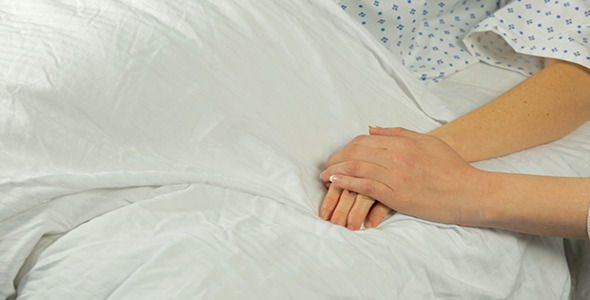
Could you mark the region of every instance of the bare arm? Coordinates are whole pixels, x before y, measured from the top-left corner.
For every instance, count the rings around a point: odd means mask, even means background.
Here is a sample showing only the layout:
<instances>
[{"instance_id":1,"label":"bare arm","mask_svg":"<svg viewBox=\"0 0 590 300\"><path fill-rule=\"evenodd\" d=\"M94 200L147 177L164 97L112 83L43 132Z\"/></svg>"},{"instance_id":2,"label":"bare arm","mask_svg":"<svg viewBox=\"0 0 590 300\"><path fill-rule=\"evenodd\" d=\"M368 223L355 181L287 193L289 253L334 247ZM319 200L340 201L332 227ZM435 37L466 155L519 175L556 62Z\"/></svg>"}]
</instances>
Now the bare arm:
<instances>
[{"instance_id":1,"label":"bare arm","mask_svg":"<svg viewBox=\"0 0 590 300\"><path fill-rule=\"evenodd\" d=\"M476 161L501 156L553 141L562 137L574 130L590 118L590 70L572 63L552 60L547 60L547 67L494 100L478 109L429 133L443 140L459 153L467 161Z\"/></svg>"},{"instance_id":2,"label":"bare arm","mask_svg":"<svg viewBox=\"0 0 590 300\"><path fill-rule=\"evenodd\" d=\"M356 140L330 158L327 171L322 174L322 179L327 182L333 174L337 180L334 188L349 190L371 197L393 209L430 220L463 225L498 228L528 233L579 238L587 238L586 219L590 197L590 178L564 178L484 172L473 168L465 168L464 161L453 161L457 164L442 167L440 163L444 153L454 150L466 161L475 161L504 155L555 140L572 131L590 118L590 71L578 65L557 61L548 61L546 68L486 105L429 133L440 140L418 135L400 135L398 129L371 129L372 136ZM418 174L417 167L429 152L427 148L419 148L419 140L430 142L443 141L451 148L442 146L440 152L430 152L433 158L418 171L429 171ZM385 147L384 143L396 143L408 139L413 140L406 152L401 151L398 145L385 152L374 152L371 146ZM324 201L323 207L331 207L338 203L338 193L329 194ZM417 195L426 200L426 204L410 203L409 195ZM347 218L358 223L366 217L349 213ZM374 139L378 135L389 136L392 140ZM382 213L373 223L379 223L386 214ZM372 141L367 145L360 145L359 140L365 142L367 138ZM444 171L455 167L462 172L452 172ZM406 181L413 181L415 191L410 188ZM426 190L431 190L431 195L420 194ZM438 178L433 181L427 181L429 176Z\"/></svg>"},{"instance_id":3,"label":"bare arm","mask_svg":"<svg viewBox=\"0 0 590 300\"><path fill-rule=\"evenodd\" d=\"M513 231L535 234L582 239L588 239L587 226L587 217L590 200L590 178L570 178L524 175L500 173L483 173L487 179L481 180L484 193L480 193L480 205L472 211L475 215L468 216L468 220L464 220L467 225L478 227L498 228Z\"/></svg>"},{"instance_id":4,"label":"bare arm","mask_svg":"<svg viewBox=\"0 0 590 300\"><path fill-rule=\"evenodd\" d=\"M493 101L469 114L431 132L430 135L439 137L459 153L466 161L475 161L500 156L553 141L564 136L590 119L590 70L575 64L550 59L546 61L546 68ZM587 238L587 216L590 197L590 178L562 178L493 173L489 174L490 188L485 195L484 207L470 225L499 228L531 233L582 238Z\"/></svg>"},{"instance_id":5,"label":"bare arm","mask_svg":"<svg viewBox=\"0 0 590 300\"><path fill-rule=\"evenodd\" d=\"M495 228L534 234L587 239L586 219L590 197L590 178L570 178L512 174L482 171L465 162L452 148L438 138L398 128L378 128L371 130L372 135L358 137L351 143L330 157L330 166L322 175L323 181L330 181L337 188L368 196L399 212L435 222L478 227Z\"/></svg>"}]
</instances>

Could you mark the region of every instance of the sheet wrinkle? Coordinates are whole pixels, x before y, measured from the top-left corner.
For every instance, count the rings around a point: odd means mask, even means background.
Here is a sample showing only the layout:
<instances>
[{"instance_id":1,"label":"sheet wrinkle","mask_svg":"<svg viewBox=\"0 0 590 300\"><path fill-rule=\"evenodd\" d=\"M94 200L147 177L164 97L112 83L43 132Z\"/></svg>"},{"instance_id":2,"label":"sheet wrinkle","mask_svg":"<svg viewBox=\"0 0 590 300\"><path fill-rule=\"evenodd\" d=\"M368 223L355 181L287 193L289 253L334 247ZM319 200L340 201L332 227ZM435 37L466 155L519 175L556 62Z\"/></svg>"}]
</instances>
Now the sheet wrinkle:
<instances>
[{"instance_id":1,"label":"sheet wrinkle","mask_svg":"<svg viewBox=\"0 0 590 300\"><path fill-rule=\"evenodd\" d=\"M256 232L262 233L266 235L267 233L271 233L264 230L256 230ZM235 240L237 241L244 241L246 246L250 244L248 242L247 244L247 240L241 239ZM252 213L244 212L238 212L241 214L246 214L246 216L247 216ZM352 257L357 257L355 258L359 259L363 257L362 255L358 256L356 255ZM213 248L216 244L216 242L215 241L210 241L212 242L212 246ZM389 255L394 255L399 251L394 251ZM128 207L126 210L128 211L134 208L132 207ZM254 225L258 228L261 224L257 223ZM241 234L240 234L236 236L241 236L244 238L246 238L247 237ZM146 215L145 217L148 219L153 219ZM349 233L350 236L352 236L355 234L353 233ZM228 214L228 218L232 218L232 216ZM157 223L158 223L157 219L152 222ZM271 199L267 199L267 201L272 201ZM275 237L276 235L276 233L272 233ZM220 276L219 274L215 274L216 276ZM330 226L327 224L325 224L325 226ZM144 202L143 204L149 204ZM341 231L345 229L341 228ZM403 249L403 247L400 247L400 249ZM263 207L264 207L264 205L260 206ZM236 210L239 211L240 211L240 209ZM228 213L230 213L229 210ZM286 233L287 232L283 233L286 234ZM309 243L306 244L309 245Z\"/></svg>"},{"instance_id":2,"label":"sheet wrinkle","mask_svg":"<svg viewBox=\"0 0 590 300\"><path fill-rule=\"evenodd\" d=\"M153 186L160 186L184 184L195 184L200 183L213 185L229 189L232 189L254 195L258 195L266 197L270 199L276 199L279 192L270 190L267 188L251 182L246 182L241 178L232 178L217 174L176 173L161 173L156 171L148 172L105 172L90 174L75 174L76 176L89 179L93 179L97 182L93 185L91 184L75 185L69 189L65 188L66 192L54 192L52 196L45 198L45 202L60 197L85 191L108 188L127 188ZM45 180L45 187L55 188L57 183L58 186L72 182L71 174L61 174L57 175L48 175L40 177L25 179L3 183L0 183L0 191L5 190L15 190L8 186L25 187L31 185L42 186ZM146 182L136 181L130 185L113 185L113 181L100 183L100 179L115 176L121 178L125 178L134 177L134 175L143 175L148 178ZM169 180L160 185L150 177L164 177L168 174L172 178L178 178L175 180ZM266 191L267 195L256 191ZM286 197L280 196L279 199L289 199ZM10 195L15 198L20 196ZM34 185L33 182L40 182ZM292 201L285 201L286 204ZM151 174L153 176L145 176Z\"/></svg>"},{"instance_id":3,"label":"sheet wrinkle","mask_svg":"<svg viewBox=\"0 0 590 300\"><path fill-rule=\"evenodd\" d=\"M418 88L419 83L414 80L411 76L410 71L405 68L398 60L394 59L392 54L389 52L380 44L372 38L369 33L355 23L351 25L357 28L356 36L360 38L364 44L372 44L373 46L368 48L369 53L371 53L375 59L381 66L382 69L397 83L399 87L408 97L416 107L426 115L435 121L440 124L448 122L458 117L443 103L434 96L429 94L424 87ZM374 48L386 50L377 52ZM431 104L424 106L429 100ZM405 79L400 76L400 73L404 75ZM421 91L420 95L414 91ZM408 88L413 86L413 89ZM424 98L425 100L419 101Z\"/></svg>"},{"instance_id":4,"label":"sheet wrinkle","mask_svg":"<svg viewBox=\"0 0 590 300\"><path fill-rule=\"evenodd\" d=\"M19 86L13 100L28 104L27 133L42 140L20 142L15 131L3 132L10 153L27 148L24 156L5 169L0 184L0 193L10 194L11 205L0 209L1 216L10 216L9 208L29 213L3 223L41 236L48 227L60 229L94 219L72 230L40 255L39 266L52 261L46 255L68 253L43 270L33 266L29 274L50 273L35 280L29 275L21 287L22 291L42 290L44 296L64 285L37 288L61 276L76 276L75 266L69 266L70 258L87 255L71 246L89 241L95 253L116 259L123 243L104 250L100 242L114 234L138 233L134 256L149 255L149 236L140 237L150 217L169 217L158 225L158 238L166 240L166 234L187 234L186 244L159 245L158 251L201 255L205 262L182 260L177 255L155 258L153 266L143 265L141 271L128 264L109 271L113 276L133 269L135 277L126 279L128 286L108 285L112 277L103 278L94 295L103 287L115 287L116 295L144 292L131 284L135 279L154 285L153 295L182 283L166 281L173 277L149 278L151 270L166 273L169 262L195 268L174 273L199 282L198 275L217 283L229 279L239 281L222 293L211 284L203 295L234 295L232 288L249 291L249 295L265 294L317 297L307 286L313 286L316 292L343 297L348 293L374 299L392 292L396 286L407 284L407 292L430 293L416 288L426 273L436 267L428 264L428 252L443 249L451 232L399 215L376 230L355 234L318 219L316 210L324 191L317 179L320 162L354 135L366 132L367 123L406 127L423 132L438 125L428 115L444 116L446 106L403 70L400 63L350 23L332 0L291 2L279 1L229 0L183 3L99 2L103 13L84 30L70 26L83 23L95 13L64 15L64 9L52 8L52 2L20 0L22 7L16 14L30 44L0 46L23 59L8 66L24 70L22 74L10 73L9 82L35 82L28 86ZM192 188L134 206L119 194L91 203L83 197L84 205L94 204L112 212L96 218L97 208L66 224L48 217L36 204L42 199L57 208L50 213L60 218L86 207L78 205L62 208L60 195L78 196L96 188L120 188L125 191L142 186L165 186L189 184ZM425 230L422 237L431 239L433 248L420 248L421 254L401 243L391 248L383 247L383 239L405 239L417 248L419 243L409 237L412 228ZM522 242L491 231L472 230L473 235L460 235L466 240L488 237L504 248ZM376 281L383 275L391 275L392 282L387 288L358 291L352 279ZM65 68L52 71L54 60L30 46L39 41L46 42ZM483 269L499 257L489 247L469 249L475 257L489 253L490 260L477 260L476 265ZM174 202L184 196L200 212L192 219L174 211L187 208ZM25 251L0 254L3 258L26 257L28 245L33 247L39 237L21 236ZM223 260L225 253L235 255L245 249L251 251L236 259L245 263L238 272ZM418 257L423 268L414 280L403 277L413 273L404 257ZM33 20L43 8L58 12L47 27ZM145 205L155 210L138 216L144 223L132 224L125 218ZM562 278L564 268L553 257L554 277ZM42 222L48 226L18 227L17 221ZM312 271L323 274L322 285L308 280ZM439 284L460 289L461 284L441 277ZM43 65L51 76L51 85L37 73ZM381 260L398 269L391 274L376 263ZM547 254L538 253L520 257L528 263ZM331 246L330 258L311 250ZM491 165L509 170L510 161L498 160ZM256 243L269 243L268 255L262 255ZM451 267L447 271L463 277L462 267ZM362 246L373 240L376 246L365 254ZM256 289L256 279L265 280L266 290ZM546 275L529 272L538 276L537 282L546 283ZM134 190L129 193L143 200L148 197ZM456 249L449 249L443 257L458 255ZM223 262L215 270L206 269L217 261ZM335 239L327 242L320 239L321 233ZM190 194L195 189L217 192ZM213 227L216 223L226 222L227 227ZM76 265L85 271L83 258ZM279 260L281 253L293 260ZM115 210L106 204L125 206ZM561 284L550 279L547 285ZM85 293L81 288L70 293ZM152 19L142 16L153 12ZM0 155L0 164L8 158ZM63 266L68 272L57 271Z\"/></svg>"},{"instance_id":5,"label":"sheet wrinkle","mask_svg":"<svg viewBox=\"0 0 590 300\"><path fill-rule=\"evenodd\" d=\"M131 273L126 276L119 284L119 285L112 290L108 295L106 295L105 299L120 299L120 297L116 295L118 291L126 286L126 282L132 278L133 278L134 274L136 274L140 273L142 269L145 265L149 264L149 261L145 261L147 262L144 262L137 268ZM114 296L115 294L116 298L110 298Z\"/></svg>"}]
</instances>

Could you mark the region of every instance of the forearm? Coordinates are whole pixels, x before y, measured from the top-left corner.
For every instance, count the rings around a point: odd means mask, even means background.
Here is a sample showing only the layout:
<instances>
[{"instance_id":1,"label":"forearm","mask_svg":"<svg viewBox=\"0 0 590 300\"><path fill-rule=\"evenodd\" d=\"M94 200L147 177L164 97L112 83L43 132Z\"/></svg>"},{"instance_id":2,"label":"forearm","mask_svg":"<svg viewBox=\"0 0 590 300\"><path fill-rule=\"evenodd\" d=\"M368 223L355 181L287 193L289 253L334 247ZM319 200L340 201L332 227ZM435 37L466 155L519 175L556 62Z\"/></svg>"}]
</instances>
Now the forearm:
<instances>
[{"instance_id":1,"label":"forearm","mask_svg":"<svg viewBox=\"0 0 590 300\"><path fill-rule=\"evenodd\" d=\"M477 187L477 196L473 199L478 199L470 212L465 215L464 225L502 229L526 233L584 239L588 239L587 227L587 215L590 202L590 178L567 178L485 172L481 171L484 184Z\"/></svg>"},{"instance_id":2,"label":"forearm","mask_svg":"<svg viewBox=\"0 0 590 300\"><path fill-rule=\"evenodd\" d=\"M585 122L590 118L590 70L568 62L556 62L531 77L491 102L472 112L429 133L443 140L459 153L466 161L476 161L501 156L553 141L566 135Z\"/></svg>"}]
</instances>

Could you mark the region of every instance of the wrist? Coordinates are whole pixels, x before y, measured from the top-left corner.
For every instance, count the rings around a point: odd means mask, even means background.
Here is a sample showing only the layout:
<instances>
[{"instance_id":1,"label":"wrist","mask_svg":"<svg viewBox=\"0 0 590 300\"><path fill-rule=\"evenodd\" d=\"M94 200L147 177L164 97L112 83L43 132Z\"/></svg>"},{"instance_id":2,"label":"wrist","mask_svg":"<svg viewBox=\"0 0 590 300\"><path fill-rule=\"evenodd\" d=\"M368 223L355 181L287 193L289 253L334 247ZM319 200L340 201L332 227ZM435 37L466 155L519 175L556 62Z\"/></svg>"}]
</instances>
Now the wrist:
<instances>
[{"instance_id":1,"label":"wrist","mask_svg":"<svg viewBox=\"0 0 590 300\"><path fill-rule=\"evenodd\" d=\"M469 176L470 180L466 181L465 196L466 201L462 211L461 226L478 227L492 227L493 220L497 219L498 212L497 207L498 203L494 200L498 199L498 193L502 190L501 174L499 173L485 171L474 168L474 172Z\"/></svg>"},{"instance_id":2,"label":"wrist","mask_svg":"<svg viewBox=\"0 0 590 300\"><path fill-rule=\"evenodd\" d=\"M590 178L575 178L555 177L489 172L482 171L481 176L477 181L479 192L473 200L473 204L466 216L464 225L475 227L492 228L532 234L588 239L587 224L590 189Z\"/></svg>"},{"instance_id":3,"label":"wrist","mask_svg":"<svg viewBox=\"0 0 590 300\"><path fill-rule=\"evenodd\" d=\"M425 134L427 135L435 137L446 143L449 146L463 158L466 162L472 162L477 160L471 154L470 156L464 143L462 143L459 137L448 130L444 126L436 129Z\"/></svg>"}]
</instances>

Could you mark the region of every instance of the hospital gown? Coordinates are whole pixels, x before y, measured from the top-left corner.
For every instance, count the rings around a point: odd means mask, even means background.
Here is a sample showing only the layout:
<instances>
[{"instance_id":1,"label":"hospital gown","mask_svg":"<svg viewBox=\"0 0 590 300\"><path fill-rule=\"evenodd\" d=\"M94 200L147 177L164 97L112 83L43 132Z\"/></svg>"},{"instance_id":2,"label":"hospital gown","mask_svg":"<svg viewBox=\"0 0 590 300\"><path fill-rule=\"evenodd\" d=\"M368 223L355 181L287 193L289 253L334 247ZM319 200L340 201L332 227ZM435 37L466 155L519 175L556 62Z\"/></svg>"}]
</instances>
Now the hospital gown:
<instances>
[{"instance_id":1,"label":"hospital gown","mask_svg":"<svg viewBox=\"0 0 590 300\"><path fill-rule=\"evenodd\" d=\"M388 49L395 54L400 56L403 64L415 73L422 81L437 82L442 78L480 61L500 67L516 71L528 76L540 70L543 66L543 58L548 57L572 62L590 68L590 0L492 0L442 0L438 1L424 0L343 0L338 3L346 12L364 27ZM590 237L590 209L589 207L587 229Z\"/></svg>"},{"instance_id":2,"label":"hospital gown","mask_svg":"<svg viewBox=\"0 0 590 300\"><path fill-rule=\"evenodd\" d=\"M509 1L473 0L447 0L443 1L419 0L343 0L338 3L350 15L361 24L386 47L395 54L400 56L404 65L416 73L419 78L425 81L437 81L441 78L481 61L528 75L532 75L543 67L542 58L547 57L570 61L590 68L590 1L520 0Z\"/></svg>"}]
</instances>

